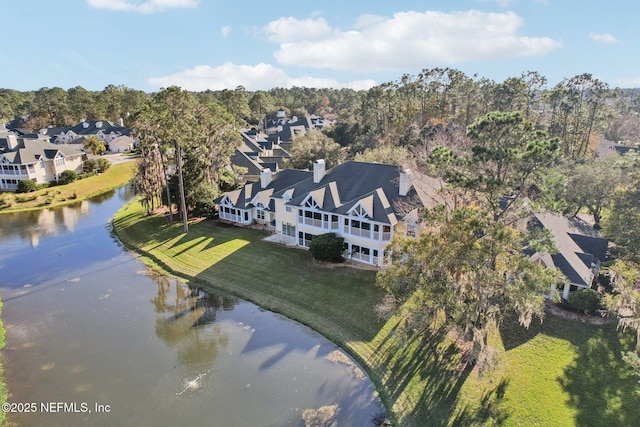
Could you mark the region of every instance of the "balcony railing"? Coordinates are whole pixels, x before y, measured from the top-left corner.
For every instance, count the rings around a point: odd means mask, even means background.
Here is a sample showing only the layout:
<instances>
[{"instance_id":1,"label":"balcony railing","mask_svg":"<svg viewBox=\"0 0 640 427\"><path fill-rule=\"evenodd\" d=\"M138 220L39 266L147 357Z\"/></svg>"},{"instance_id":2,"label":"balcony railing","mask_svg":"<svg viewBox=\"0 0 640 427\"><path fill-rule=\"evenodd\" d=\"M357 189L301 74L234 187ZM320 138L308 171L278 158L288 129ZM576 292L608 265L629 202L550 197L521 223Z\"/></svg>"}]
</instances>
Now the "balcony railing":
<instances>
[{"instance_id":1,"label":"balcony railing","mask_svg":"<svg viewBox=\"0 0 640 427\"><path fill-rule=\"evenodd\" d=\"M219 216L223 219L231 221L243 223L243 215L238 215L229 213L221 212L220 212Z\"/></svg>"},{"instance_id":2,"label":"balcony railing","mask_svg":"<svg viewBox=\"0 0 640 427\"><path fill-rule=\"evenodd\" d=\"M345 258L349 258L352 260L358 261L370 264L377 265L378 263L378 257L366 254L359 252L352 252L354 253L345 252L344 255Z\"/></svg>"},{"instance_id":3,"label":"balcony railing","mask_svg":"<svg viewBox=\"0 0 640 427\"><path fill-rule=\"evenodd\" d=\"M372 234L371 230L367 230L363 229L346 226L344 226L343 230L345 234L349 234L354 236L358 236L367 238L371 238Z\"/></svg>"},{"instance_id":4,"label":"balcony railing","mask_svg":"<svg viewBox=\"0 0 640 427\"><path fill-rule=\"evenodd\" d=\"M324 229L339 230L339 222L336 221L334 222L325 221L320 219L316 219L304 217L302 222L302 224Z\"/></svg>"},{"instance_id":5,"label":"balcony railing","mask_svg":"<svg viewBox=\"0 0 640 427\"><path fill-rule=\"evenodd\" d=\"M323 220L304 217L304 219L303 223L306 225L314 226L315 227L322 228L322 221Z\"/></svg>"}]
</instances>

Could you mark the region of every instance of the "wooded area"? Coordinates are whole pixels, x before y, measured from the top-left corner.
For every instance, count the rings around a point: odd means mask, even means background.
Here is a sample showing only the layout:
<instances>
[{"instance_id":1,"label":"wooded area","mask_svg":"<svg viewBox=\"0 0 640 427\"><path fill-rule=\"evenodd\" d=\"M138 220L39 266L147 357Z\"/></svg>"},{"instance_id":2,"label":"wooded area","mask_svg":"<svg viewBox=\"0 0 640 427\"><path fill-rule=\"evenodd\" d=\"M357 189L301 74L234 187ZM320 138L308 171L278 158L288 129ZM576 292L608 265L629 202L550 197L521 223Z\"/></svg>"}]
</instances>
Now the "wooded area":
<instances>
[{"instance_id":1,"label":"wooded area","mask_svg":"<svg viewBox=\"0 0 640 427\"><path fill-rule=\"evenodd\" d=\"M135 185L150 210L167 195L175 205L206 216L222 189L234 184L228 161L237 142L237 131L244 127L256 127L282 107L290 116L313 114L337 120L325 133L315 132L294 139L290 166L304 168L321 156L334 165L348 159L409 164L416 170L445 179L451 192L466 202L447 213L430 212L435 232L413 242L393 242L397 267L379 275L380 284L392 297L386 308L413 307L409 318L423 325L443 319L476 345L473 360L484 360L488 329L497 327L508 310L518 312L522 324L529 325L534 314L542 315L540 289L554 278L523 261L520 250L533 236L517 232L514 225L523 215L518 202L526 197L540 207L570 216L586 211L611 242L616 262L607 270L612 280L612 295L605 302L610 310L620 316L622 326L640 331L640 275L637 263L640 257L640 174L637 154L596 154L601 137L636 149L640 138L640 91L615 89L587 73L568 78L549 88L547 78L533 71L498 82L448 68L433 68L361 91L346 89L275 88L268 91L249 92L242 87L222 91L188 92L174 87L152 94L113 84L96 93L81 88L43 88L29 93L0 88L0 122L21 118L31 132L47 126L68 126L88 118L115 121L121 118L140 137L142 157ZM176 152L179 183L166 183L167 155ZM637 367L637 352L624 356ZM446 243L456 239L466 244L458 247ZM426 308L449 306L444 312ZM430 272L425 283L423 272Z\"/></svg>"}]
</instances>

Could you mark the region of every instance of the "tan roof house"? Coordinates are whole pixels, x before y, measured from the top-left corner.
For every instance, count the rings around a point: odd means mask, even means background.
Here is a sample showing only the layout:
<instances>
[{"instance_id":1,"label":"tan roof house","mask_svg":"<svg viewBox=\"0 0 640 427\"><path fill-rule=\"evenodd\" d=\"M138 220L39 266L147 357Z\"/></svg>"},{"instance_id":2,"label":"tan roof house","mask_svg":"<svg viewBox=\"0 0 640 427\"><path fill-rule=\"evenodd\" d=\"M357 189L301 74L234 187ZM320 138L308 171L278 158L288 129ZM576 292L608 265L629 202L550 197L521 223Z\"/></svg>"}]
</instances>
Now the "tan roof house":
<instances>
[{"instance_id":1,"label":"tan roof house","mask_svg":"<svg viewBox=\"0 0 640 427\"><path fill-rule=\"evenodd\" d=\"M17 189L18 181L30 179L39 184L58 180L62 172L66 170L72 170L78 173L82 172L83 153L76 151L72 146L53 144L45 140L20 138L13 134L7 133L0 139L0 191L13 191Z\"/></svg>"}]
</instances>

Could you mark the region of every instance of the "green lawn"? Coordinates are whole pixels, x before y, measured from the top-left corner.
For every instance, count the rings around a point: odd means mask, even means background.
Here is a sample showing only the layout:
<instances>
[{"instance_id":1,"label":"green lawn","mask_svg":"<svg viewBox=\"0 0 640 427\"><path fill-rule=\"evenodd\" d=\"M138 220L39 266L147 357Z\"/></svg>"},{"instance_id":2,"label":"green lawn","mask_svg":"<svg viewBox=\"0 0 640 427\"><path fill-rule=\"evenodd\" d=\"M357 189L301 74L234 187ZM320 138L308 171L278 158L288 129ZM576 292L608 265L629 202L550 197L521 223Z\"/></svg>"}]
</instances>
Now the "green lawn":
<instances>
[{"instance_id":1,"label":"green lawn","mask_svg":"<svg viewBox=\"0 0 640 427\"><path fill-rule=\"evenodd\" d=\"M2 359L0 356L0 405L7 401L7 394L6 387L4 381L3 367L2 363ZM0 317L0 349L5 349L5 331L3 323ZM4 411L0 411L0 426L3 426L5 423L5 415ZM0 314L2 310L2 301L0 301Z\"/></svg>"},{"instance_id":2,"label":"green lawn","mask_svg":"<svg viewBox=\"0 0 640 427\"><path fill-rule=\"evenodd\" d=\"M6 193L0 194L0 213L26 211L54 207L77 202L124 185L134 176L135 161L128 161L111 166L106 172L65 185L55 186L24 194Z\"/></svg>"},{"instance_id":3,"label":"green lawn","mask_svg":"<svg viewBox=\"0 0 640 427\"><path fill-rule=\"evenodd\" d=\"M490 425L529 426L627 426L640 419L640 395L634 394L639 385L621 362L620 351L631 346L631 338L616 331L614 325L597 327L552 316L527 331L513 324L507 324L492 337L499 363L493 372L480 378L475 371L461 368L459 351L446 336L436 334L422 338L402 336L396 333L399 319L381 322L373 312L383 293L375 285L375 272L346 266L328 267L315 263L307 251L264 242L265 232L227 226L208 221L191 223L188 235L181 234L182 226L178 223L170 224L161 216L146 216L139 203L131 202L114 216L114 227L121 240L144 255L146 261L156 267L179 275L195 284L235 295L309 325L343 347L362 363L377 386L395 424L405 426Z\"/></svg>"}]
</instances>

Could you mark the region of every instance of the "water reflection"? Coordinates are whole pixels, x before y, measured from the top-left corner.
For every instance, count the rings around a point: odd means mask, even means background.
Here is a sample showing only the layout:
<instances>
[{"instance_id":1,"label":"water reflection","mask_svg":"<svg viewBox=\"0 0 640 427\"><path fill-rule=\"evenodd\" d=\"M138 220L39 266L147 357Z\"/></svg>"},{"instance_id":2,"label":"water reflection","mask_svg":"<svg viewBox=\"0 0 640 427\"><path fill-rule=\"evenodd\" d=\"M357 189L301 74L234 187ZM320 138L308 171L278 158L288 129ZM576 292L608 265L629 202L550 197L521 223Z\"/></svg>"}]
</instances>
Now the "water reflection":
<instances>
[{"instance_id":1,"label":"water reflection","mask_svg":"<svg viewBox=\"0 0 640 427\"><path fill-rule=\"evenodd\" d=\"M209 294L198 288L189 288L177 280L151 270L147 270L142 273L148 275L157 285L157 294L152 300L155 312L162 315L157 318L155 328L156 335L170 348L176 351L178 362L188 366L195 364L210 364L215 360L220 346L224 348L228 345L229 337L227 333L222 332L219 325L214 325L218 313L222 310L230 310L238 304L238 299L230 297Z\"/></svg>"},{"instance_id":2,"label":"water reflection","mask_svg":"<svg viewBox=\"0 0 640 427\"><path fill-rule=\"evenodd\" d=\"M126 188L119 191L113 190L91 198L90 202L86 200L60 207L16 213L6 213L0 215L0 242L16 237L30 243L31 247L35 248L39 246L41 238L75 232L77 227L81 220L90 215L92 205L99 205L113 198L117 195L120 200L124 202L130 199L132 194L130 189Z\"/></svg>"},{"instance_id":3,"label":"water reflection","mask_svg":"<svg viewBox=\"0 0 640 427\"><path fill-rule=\"evenodd\" d=\"M322 337L282 317L235 298L211 294L184 286L180 281L148 270L114 242L106 223L128 195L122 188L100 206L89 200L88 216L78 204L76 213L68 214L69 207L42 213L27 213L22 220L1 216L3 236L0 240L0 290L3 294L7 349L3 352L6 379L12 402L101 402L112 406L109 414L10 414L9 421L21 426L202 425L278 427L312 425L321 413L343 426L368 426L372 414L380 411L374 388L353 362ZM38 229L39 247L31 247L30 227L48 229L49 235ZM23 230L11 227L22 224Z\"/></svg>"}]
</instances>

